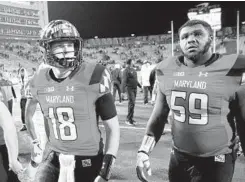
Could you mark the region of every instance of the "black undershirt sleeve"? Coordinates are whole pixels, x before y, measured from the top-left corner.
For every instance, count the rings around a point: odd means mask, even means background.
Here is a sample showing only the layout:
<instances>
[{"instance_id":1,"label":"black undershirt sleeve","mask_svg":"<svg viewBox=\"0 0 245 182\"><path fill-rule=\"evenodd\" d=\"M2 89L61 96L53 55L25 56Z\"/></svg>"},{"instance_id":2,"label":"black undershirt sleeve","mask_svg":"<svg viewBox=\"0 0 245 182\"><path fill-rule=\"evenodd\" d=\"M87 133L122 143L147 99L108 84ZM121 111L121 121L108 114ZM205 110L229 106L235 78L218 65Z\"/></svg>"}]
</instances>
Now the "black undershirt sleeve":
<instances>
[{"instance_id":1,"label":"black undershirt sleeve","mask_svg":"<svg viewBox=\"0 0 245 182\"><path fill-rule=\"evenodd\" d=\"M234 112L236 124L237 133L238 133L240 139L242 150L243 148L243 152L245 152L245 87L243 86L241 86L239 90L236 92L236 96L234 106Z\"/></svg>"},{"instance_id":2,"label":"black undershirt sleeve","mask_svg":"<svg viewBox=\"0 0 245 182\"><path fill-rule=\"evenodd\" d=\"M97 115L99 115L100 116L102 120L107 120L112 118L116 116L117 114L116 108L114 103L114 99L111 93L107 93L105 94L99 98L98 99L95 104L96 106L96 111Z\"/></svg>"},{"instance_id":3,"label":"black undershirt sleeve","mask_svg":"<svg viewBox=\"0 0 245 182\"><path fill-rule=\"evenodd\" d=\"M15 91L13 87L14 86L11 86L11 90L14 98L16 99L17 98L16 95Z\"/></svg>"},{"instance_id":4,"label":"black undershirt sleeve","mask_svg":"<svg viewBox=\"0 0 245 182\"><path fill-rule=\"evenodd\" d=\"M146 131L146 135L153 136L155 137L155 141L158 142L162 134L164 127L167 122L168 115L170 110L166 100L166 96L158 89L157 97L153 111L148 121Z\"/></svg>"}]
</instances>

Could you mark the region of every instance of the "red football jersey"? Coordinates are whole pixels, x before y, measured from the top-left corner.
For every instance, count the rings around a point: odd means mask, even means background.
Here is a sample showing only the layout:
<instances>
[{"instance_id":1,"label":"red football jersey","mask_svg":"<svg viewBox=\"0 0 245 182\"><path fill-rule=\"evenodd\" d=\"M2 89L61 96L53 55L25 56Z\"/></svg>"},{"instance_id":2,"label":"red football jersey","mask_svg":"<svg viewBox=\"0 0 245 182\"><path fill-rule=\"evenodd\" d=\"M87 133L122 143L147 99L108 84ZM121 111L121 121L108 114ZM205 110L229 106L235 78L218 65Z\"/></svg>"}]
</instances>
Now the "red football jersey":
<instances>
[{"instance_id":1,"label":"red football jersey","mask_svg":"<svg viewBox=\"0 0 245 182\"><path fill-rule=\"evenodd\" d=\"M235 94L240 85L243 73L245 70L245 60L243 57L236 55L230 55L224 56L218 55L214 55L214 58L207 62L207 64L193 68L190 68L184 65L179 57L173 57L164 61L158 65L158 77L160 89L161 92L166 95L168 104L173 113L173 117L172 130L174 147L180 151L197 156L217 156L215 155L230 153L232 143L236 134L235 127L234 117L231 116L231 102L235 99Z\"/></svg>"},{"instance_id":2,"label":"red football jersey","mask_svg":"<svg viewBox=\"0 0 245 182\"><path fill-rule=\"evenodd\" d=\"M98 64L93 64L83 63L81 67L64 80L59 83L50 77L50 68L41 69L36 74L30 83L30 90L33 97L36 97L40 104L43 114L46 119L45 123L45 127L48 137L48 141L51 148L55 151L63 153L84 156L92 156L96 155L103 150L103 145L96 115L95 106L96 100L105 94L111 91L110 90L111 85L109 72L102 66Z\"/></svg>"}]
</instances>

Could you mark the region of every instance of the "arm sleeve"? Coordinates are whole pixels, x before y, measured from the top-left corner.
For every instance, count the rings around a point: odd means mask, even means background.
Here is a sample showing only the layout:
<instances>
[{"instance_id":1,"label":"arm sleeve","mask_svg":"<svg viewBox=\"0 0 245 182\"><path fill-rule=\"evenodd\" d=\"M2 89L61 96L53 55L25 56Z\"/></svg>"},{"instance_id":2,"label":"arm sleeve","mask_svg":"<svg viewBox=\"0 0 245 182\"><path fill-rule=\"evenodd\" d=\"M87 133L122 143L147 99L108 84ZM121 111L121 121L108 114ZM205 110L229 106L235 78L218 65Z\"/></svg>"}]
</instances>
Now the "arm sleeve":
<instances>
[{"instance_id":1,"label":"arm sleeve","mask_svg":"<svg viewBox=\"0 0 245 182\"><path fill-rule=\"evenodd\" d=\"M101 76L99 85L99 98L97 99L95 104L96 108L96 114L100 116L102 120L107 120L112 118L116 116L117 114L114 102L114 99L111 93L112 84L111 81L111 75L109 71L105 68Z\"/></svg>"},{"instance_id":2,"label":"arm sleeve","mask_svg":"<svg viewBox=\"0 0 245 182\"><path fill-rule=\"evenodd\" d=\"M146 135L153 136L154 136L157 143L162 134L164 127L167 122L168 115L170 110L166 100L166 96L161 92L159 86L158 89L156 101L153 111L148 121L146 131Z\"/></svg>"},{"instance_id":3,"label":"arm sleeve","mask_svg":"<svg viewBox=\"0 0 245 182\"><path fill-rule=\"evenodd\" d=\"M117 114L116 108L114 103L114 99L111 93L106 93L108 94L105 94L98 99L95 104L96 106L96 111L97 115L99 115L100 116L102 120L107 120L112 118L116 116Z\"/></svg>"},{"instance_id":4,"label":"arm sleeve","mask_svg":"<svg viewBox=\"0 0 245 182\"><path fill-rule=\"evenodd\" d=\"M235 117L237 133L238 133L240 139L242 150L243 148L243 152L245 152L245 86L241 86L239 90L236 92L236 96L235 100L233 104L234 109L233 109Z\"/></svg>"}]
</instances>

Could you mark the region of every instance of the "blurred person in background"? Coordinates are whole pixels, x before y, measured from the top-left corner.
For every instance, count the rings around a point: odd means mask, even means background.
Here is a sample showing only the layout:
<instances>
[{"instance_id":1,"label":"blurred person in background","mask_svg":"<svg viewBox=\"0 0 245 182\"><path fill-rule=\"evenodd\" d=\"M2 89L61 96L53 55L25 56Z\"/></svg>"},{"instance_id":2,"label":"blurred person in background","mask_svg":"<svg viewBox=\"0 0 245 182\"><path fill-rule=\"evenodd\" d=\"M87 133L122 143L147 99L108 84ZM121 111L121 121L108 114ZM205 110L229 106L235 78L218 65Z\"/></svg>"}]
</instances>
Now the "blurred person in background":
<instances>
[{"instance_id":1,"label":"blurred person in background","mask_svg":"<svg viewBox=\"0 0 245 182\"><path fill-rule=\"evenodd\" d=\"M158 82L156 78L156 65L162 61L162 59L160 58L154 61L156 62L150 66L152 67L149 80L150 82L150 86L152 91L151 104L153 105L155 102L157 91L158 87L157 83L158 85Z\"/></svg>"},{"instance_id":2,"label":"blurred person in background","mask_svg":"<svg viewBox=\"0 0 245 182\"><path fill-rule=\"evenodd\" d=\"M36 68L34 66L32 69L32 73L29 75L28 76L29 80L34 76L36 72Z\"/></svg>"},{"instance_id":3,"label":"blurred person in background","mask_svg":"<svg viewBox=\"0 0 245 182\"><path fill-rule=\"evenodd\" d=\"M122 85L123 90L125 93L125 89L127 91L128 99L128 111L127 118L125 122L127 125L131 125L132 126L137 124L136 121L133 120L135 104L137 92L137 86L141 88L141 86L137 78L137 73L135 69L133 67L133 63L132 59L128 59L126 63L126 67L124 71L123 70Z\"/></svg>"},{"instance_id":4,"label":"blurred person in background","mask_svg":"<svg viewBox=\"0 0 245 182\"><path fill-rule=\"evenodd\" d=\"M121 95L121 68L120 64L115 64L115 68L111 71L112 80L113 92L114 101L116 98L116 91L118 91L119 101L120 104L122 102Z\"/></svg>"},{"instance_id":5,"label":"blurred person in background","mask_svg":"<svg viewBox=\"0 0 245 182\"><path fill-rule=\"evenodd\" d=\"M27 98L28 91L26 90L26 86L28 82L29 78L28 79L28 74L26 69L22 67L21 69L20 67L19 74L19 80L21 85L20 94L21 96L20 101L21 115L21 119L23 126L21 130L19 131L24 131L26 130L25 119L25 110L26 106Z\"/></svg>"},{"instance_id":6,"label":"blurred person in background","mask_svg":"<svg viewBox=\"0 0 245 182\"><path fill-rule=\"evenodd\" d=\"M145 60L141 68L141 73L140 71L141 77L141 83L143 88L144 96L144 105L148 104L148 90L150 93L150 97L152 97L152 91L150 83L150 79L151 67L150 63L146 60Z\"/></svg>"},{"instance_id":7,"label":"blurred person in background","mask_svg":"<svg viewBox=\"0 0 245 182\"><path fill-rule=\"evenodd\" d=\"M126 91L127 88L122 89L124 88L122 88L123 86L121 81L121 96L122 102L124 100L128 100L127 96ZM125 70L126 66L126 62L124 62L121 69L120 73L121 75L121 79L123 76L123 71Z\"/></svg>"},{"instance_id":8,"label":"blurred person in background","mask_svg":"<svg viewBox=\"0 0 245 182\"><path fill-rule=\"evenodd\" d=\"M19 84L19 80L17 74L17 70L13 70L10 78L9 78L13 85L18 85Z\"/></svg>"}]
</instances>

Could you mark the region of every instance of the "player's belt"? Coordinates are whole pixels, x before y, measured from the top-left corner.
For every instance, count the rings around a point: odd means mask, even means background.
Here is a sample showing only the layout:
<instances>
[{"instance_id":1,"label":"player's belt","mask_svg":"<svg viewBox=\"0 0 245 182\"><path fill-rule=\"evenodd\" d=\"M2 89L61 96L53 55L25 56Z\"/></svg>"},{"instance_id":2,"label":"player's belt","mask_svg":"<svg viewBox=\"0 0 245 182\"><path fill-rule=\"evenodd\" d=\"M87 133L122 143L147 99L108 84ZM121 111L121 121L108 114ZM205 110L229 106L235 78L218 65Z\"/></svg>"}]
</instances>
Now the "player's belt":
<instances>
[{"instance_id":1,"label":"player's belt","mask_svg":"<svg viewBox=\"0 0 245 182\"><path fill-rule=\"evenodd\" d=\"M177 157L184 158L182 157L187 158L190 160L194 160L204 158L208 160L209 158L212 161L222 160L221 159L224 158L223 160L225 160L226 156L227 156L231 155L234 161L235 159L236 161L237 155L237 149L233 148L232 152L225 154L215 156L205 157L200 157L191 155L184 152L182 152L175 148L173 148L171 152L173 154L177 156Z\"/></svg>"}]
</instances>

